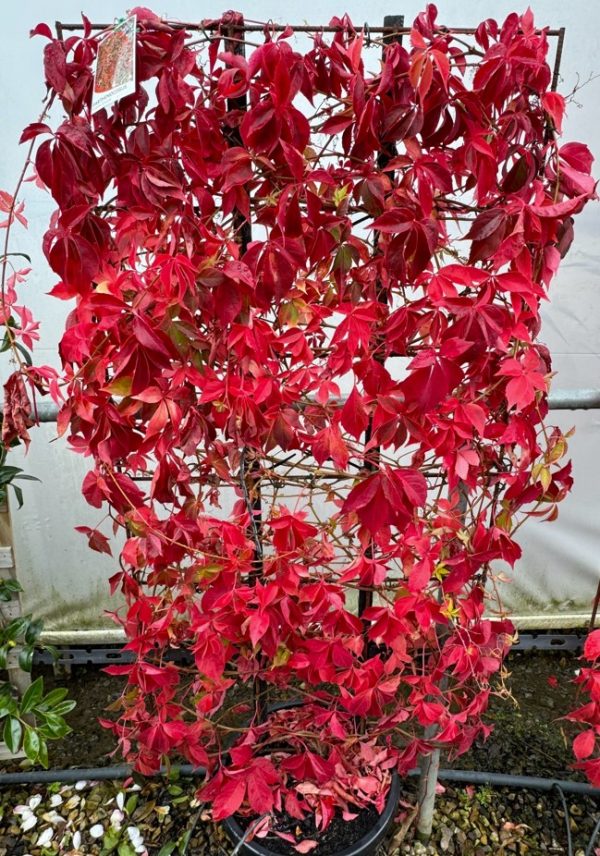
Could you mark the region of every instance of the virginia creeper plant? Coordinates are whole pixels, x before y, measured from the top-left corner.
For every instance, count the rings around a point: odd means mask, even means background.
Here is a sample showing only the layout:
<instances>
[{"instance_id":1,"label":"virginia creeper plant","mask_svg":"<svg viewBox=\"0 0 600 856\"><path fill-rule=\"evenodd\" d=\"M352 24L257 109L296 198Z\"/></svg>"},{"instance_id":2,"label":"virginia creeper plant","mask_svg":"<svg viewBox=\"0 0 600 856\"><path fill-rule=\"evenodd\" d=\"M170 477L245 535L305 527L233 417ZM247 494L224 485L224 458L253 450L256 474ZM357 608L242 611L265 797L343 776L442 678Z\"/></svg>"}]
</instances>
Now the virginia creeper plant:
<instances>
[{"instance_id":1,"label":"virginia creeper plant","mask_svg":"<svg viewBox=\"0 0 600 856\"><path fill-rule=\"evenodd\" d=\"M587 661L577 674L575 681L588 698L582 700L586 702L567 715L567 719L577 724L579 730L573 742L573 750L577 760L575 767L582 770L595 787L600 787L600 629L594 629L588 636L584 644L583 659Z\"/></svg>"},{"instance_id":2,"label":"virginia creeper plant","mask_svg":"<svg viewBox=\"0 0 600 856\"><path fill-rule=\"evenodd\" d=\"M34 170L57 204L43 247L57 281L50 293L72 306L60 345L61 375L22 366L15 376L15 432L25 382L45 383L60 406L59 431L91 462L82 493L99 512L98 528L83 529L93 549L111 552L105 513L126 538L111 586L123 594L127 608L115 614L136 660L108 669L128 679L112 727L124 756L144 772L155 771L165 757L181 756L208 769L201 795L217 820L233 814L313 816L324 829L337 810L348 820L364 805L382 809L392 770L404 773L435 747L459 754L491 730L483 718L495 676L511 643L513 628L495 599L494 561L516 564L521 552L514 535L528 516L551 520L571 484L565 436L545 423L552 361L539 338L541 304L572 239L574 217L595 194L588 147L559 140L566 100L551 89L547 32L536 28L531 12L483 22L469 38L438 26L434 5L416 18L405 44L369 42L347 17L333 20L334 34L314 33L302 51L291 28L277 34L268 26L242 56L243 18L235 12L205 23L202 37L138 8L137 92L91 116L92 66L100 37L84 17L83 35L57 40L46 24L33 31L46 38L45 75L50 97L61 105L63 120L26 127L22 140L35 142ZM300 698L296 708L268 712L267 701ZM189 652L191 664L166 659L175 648Z\"/></svg>"}]
</instances>

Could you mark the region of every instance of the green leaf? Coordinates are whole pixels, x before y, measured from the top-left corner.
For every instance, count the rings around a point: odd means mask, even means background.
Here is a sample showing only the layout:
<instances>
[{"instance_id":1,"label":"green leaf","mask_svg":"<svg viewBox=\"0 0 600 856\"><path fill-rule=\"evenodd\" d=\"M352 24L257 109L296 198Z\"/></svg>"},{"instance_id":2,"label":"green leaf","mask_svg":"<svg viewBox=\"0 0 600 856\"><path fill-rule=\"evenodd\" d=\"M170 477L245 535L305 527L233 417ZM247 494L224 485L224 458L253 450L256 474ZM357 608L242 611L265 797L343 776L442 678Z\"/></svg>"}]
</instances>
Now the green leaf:
<instances>
[{"instance_id":1,"label":"green leaf","mask_svg":"<svg viewBox=\"0 0 600 856\"><path fill-rule=\"evenodd\" d=\"M110 853L116 847L119 842L120 836L120 831L110 828L106 832L102 840L103 850L102 848L102 853Z\"/></svg>"},{"instance_id":2,"label":"green leaf","mask_svg":"<svg viewBox=\"0 0 600 856\"><path fill-rule=\"evenodd\" d=\"M44 650L50 654L54 660L58 659L60 653L56 647L50 644L45 643L40 646Z\"/></svg>"},{"instance_id":3,"label":"green leaf","mask_svg":"<svg viewBox=\"0 0 600 856\"><path fill-rule=\"evenodd\" d=\"M68 693L68 688L64 687L58 687L49 692L44 698L41 707L53 707L60 702L64 700Z\"/></svg>"},{"instance_id":4,"label":"green leaf","mask_svg":"<svg viewBox=\"0 0 600 856\"><path fill-rule=\"evenodd\" d=\"M31 367L32 365L32 359L30 354L24 346L17 342L14 342L14 345L16 348L22 355L27 365Z\"/></svg>"},{"instance_id":5,"label":"green leaf","mask_svg":"<svg viewBox=\"0 0 600 856\"><path fill-rule=\"evenodd\" d=\"M118 856L137 856L133 847L129 842L124 841L119 843L117 853L118 851Z\"/></svg>"},{"instance_id":6,"label":"green leaf","mask_svg":"<svg viewBox=\"0 0 600 856\"><path fill-rule=\"evenodd\" d=\"M130 818L137 806L139 798L137 794L133 793L128 799L125 805L125 812Z\"/></svg>"},{"instance_id":7,"label":"green leaf","mask_svg":"<svg viewBox=\"0 0 600 856\"><path fill-rule=\"evenodd\" d=\"M48 768L49 764L47 744L38 734L40 741L39 749L38 754L38 762L46 769Z\"/></svg>"},{"instance_id":8,"label":"green leaf","mask_svg":"<svg viewBox=\"0 0 600 856\"><path fill-rule=\"evenodd\" d=\"M34 621L30 621L27 629L25 633L25 642L29 645L33 645L37 640L43 628L43 622L40 618Z\"/></svg>"},{"instance_id":9,"label":"green leaf","mask_svg":"<svg viewBox=\"0 0 600 856\"><path fill-rule=\"evenodd\" d=\"M5 628L5 639L10 640L17 641L27 630L30 626L30 616L21 616L12 620Z\"/></svg>"},{"instance_id":10,"label":"green leaf","mask_svg":"<svg viewBox=\"0 0 600 856\"><path fill-rule=\"evenodd\" d=\"M40 749L40 738L36 730L28 726L26 729L23 745L24 750L28 758L33 762L37 761Z\"/></svg>"},{"instance_id":11,"label":"green leaf","mask_svg":"<svg viewBox=\"0 0 600 856\"><path fill-rule=\"evenodd\" d=\"M13 579L5 579L0 581L0 594L7 593L10 595L22 592L23 588L17 580Z\"/></svg>"},{"instance_id":12,"label":"green leaf","mask_svg":"<svg viewBox=\"0 0 600 856\"><path fill-rule=\"evenodd\" d=\"M32 668L34 649L33 647L29 647L20 649L18 660L20 668L26 672L30 672Z\"/></svg>"},{"instance_id":13,"label":"green leaf","mask_svg":"<svg viewBox=\"0 0 600 856\"><path fill-rule=\"evenodd\" d=\"M28 713L40 702L43 696L43 679L41 675L30 685L24 694L21 703L21 709L22 713Z\"/></svg>"},{"instance_id":14,"label":"green leaf","mask_svg":"<svg viewBox=\"0 0 600 856\"><path fill-rule=\"evenodd\" d=\"M72 730L67 724L62 717L53 715L52 713L47 713L45 716L45 725L53 737L58 738L62 738Z\"/></svg>"},{"instance_id":15,"label":"green leaf","mask_svg":"<svg viewBox=\"0 0 600 856\"><path fill-rule=\"evenodd\" d=\"M22 489L13 483L11 486L17 500L18 506L19 509L23 507L24 501L23 493Z\"/></svg>"},{"instance_id":16,"label":"green leaf","mask_svg":"<svg viewBox=\"0 0 600 856\"><path fill-rule=\"evenodd\" d=\"M23 731L21 723L16 717L10 716L5 721L3 733L3 738L10 752L17 753L20 747Z\"/></svg>"},{"instance_id":17,"label":"green leaf","mask_svg":"<svg viewBox=\"0 0 600 856\"><path fill-rule=\"evenodd\" d=\"M69 713L75 708L76 704L75 700L66 700L56 705L52 708L52 713L57 716L63 716Z\"/></svg>"},{"instance_id":18,"label":"green leaf","mask_svg":"<svg viewBox=\"0 0 600 856\"><path fill-rule=\"evenodd\" d=\"M18 710L18 707L16 699L9 695L7 697L3 695L0 699L0 719L4 719L7 715L16 714Z\"/></svg>"},{"instance_id":19,"label":"green leaf","mask_svg":"<svg viewBox=\"0 0 600 856\"><path fill-rule=\"evenodd\" d=\"M177 847L177 842L171 841L165 844L161 849L157 855L158 856L171 856Z\"/></svg>"},{"instance_id":20,"label":"green leaf","mask_svg":"<svg viewBox=\"0 0 600 856\"><path fill-rule=\"evenodd\" d=\"M3 465L5 466L0 467L0 485L8 484L14 478L19 474L23 472L21 468L13 466Z\"/></svg>"},{"instance_id":21,"label":"green leaf","mask_svg":"<svg viewBox=\"0 0 600 856\"><path fill-rule=\"evenodd\" d=\"M0 645L0 670L6 670L7 666L8 646L4 645Z\"/></svg>"}]
</instances>

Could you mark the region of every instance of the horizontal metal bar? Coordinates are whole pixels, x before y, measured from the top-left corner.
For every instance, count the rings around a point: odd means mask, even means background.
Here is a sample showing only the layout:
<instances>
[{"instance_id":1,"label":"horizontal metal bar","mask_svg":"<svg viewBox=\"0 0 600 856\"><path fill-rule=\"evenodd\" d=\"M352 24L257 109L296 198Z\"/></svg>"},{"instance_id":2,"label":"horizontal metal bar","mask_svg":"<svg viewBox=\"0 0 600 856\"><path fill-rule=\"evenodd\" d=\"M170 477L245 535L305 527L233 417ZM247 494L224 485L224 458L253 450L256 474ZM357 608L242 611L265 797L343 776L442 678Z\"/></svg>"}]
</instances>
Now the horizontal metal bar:
<instances>
[{"instance_id":1,"label":"horizontal metal bar","mask_svg":"<svg viewBox=\"0 0 600 856\"><path fill-rule=\"evenodd\" d=\"M511 648L511 652L524 651L535 651L576 652L581 651L585 637L583 634L571 633L563 633L549 632L547 633L519 633L517 642Z\"/></svg>"},{"instance_id":2,"label":"horizontal metal bar","mask_svg":"<svg viewBox=\"0 0 600 856\"><path fill-rule=\"evenodd\" d=\"M100 645L87 647L71 646L58 647L56 658L53 652L43 649L36 650L34 654L34 664L72 666L91 665L129 664L136 661L136 656L134 652L125 650L121 647L112 648ZM165 652L164 657L165 661L188 663L194 662L192 652L181 649L172 649Z\"/></svg>"},{"instance_id":3,"label":"horizontal metal bar","mask_svg":"<svg viewBox=\"0 0 600 856\"><path fill-rule=\"evenodd\" d=\"M71 666L88 665L108 665L114 663L128 664L135 661L136 656L133 651L123 650L122 645L111 647L102 644L82 645L73 644L57 646L57 659L52 652L42 649L36 650L34 657L34 664ZM581 650L585 639L585 633L541 633L519 633L517 642L511 647L510 652L538 651L577 652ZM165 651L164 660L187 663L194 661L190 651L179 648Z\"/></svg>"},{"instance_id":4,"label":"horizontal metal bar","mask_svg":"<svg viewBox=\"0 0 600 856\"><path fill-rule=\"evenodd\" d=\"M549 393L549 410L581 410L600 409L600 389L590 388L582 388L580 389L556 389ZM35 414L31 414L33 418L41 423L49 423L56 422L59 408L52 402L37 402ZM341 401L346 400L343 395Z\"/></svg>"},{"instance_id":5,"label":"horizontal metal bar","mask_svg":"<svg viewBox=\"0 0 600 856\"><path fill-rule=\"evenodd\" d=\"M590 388L582 388L578 389L557 389L550 392L549 397L549 408L552 410L580 410L600 409L600 389Z\"/></svg>"},{"instance_id":6,"label":"horizontal metal bar","mask_svg":"<svg viewBox=\"0 0 600 856\"><path fill-rule=\"evenodd\" d=\"M247 32L262 32L266 29L270 32L283 32L289 27L295 32L311 33L324 32L330 33L343 31L343 27L318 24L293 24L283 25L264 22L266 23L228 24L231 29ZM212 20L196 22L165 21L172 29L206 32L218 30L223 24L219 21ZM365 28L370 34L379 33L410 34L412 28L408 27L399 28L395 27L375 26L371 27L367 24ZM439 27L439 32L443 33L474 36L476 32L476 28L447 28ZM57 20L56 25L58 31L80 31L84 29L83 23L64 23ZM91 23L92 30L105 30L113 27L115 23ZM561 29L547 29L547 35L553 37L560 37ZM357 24L356 29L359 33L363 26Z\"/></svg>"},{"instance_id":7,"label":"horizontal metal bar","mask_svg":"<svg viewBox=\"0 0 600 856\"><path fill-rule=\"evenodd\" d=\"M54 402L42 401L38 401L36 404L35 411L30 415L36 422L45 423L49 423L56 422L59 410L58 406Z\"/></svg>"}]
</instances>

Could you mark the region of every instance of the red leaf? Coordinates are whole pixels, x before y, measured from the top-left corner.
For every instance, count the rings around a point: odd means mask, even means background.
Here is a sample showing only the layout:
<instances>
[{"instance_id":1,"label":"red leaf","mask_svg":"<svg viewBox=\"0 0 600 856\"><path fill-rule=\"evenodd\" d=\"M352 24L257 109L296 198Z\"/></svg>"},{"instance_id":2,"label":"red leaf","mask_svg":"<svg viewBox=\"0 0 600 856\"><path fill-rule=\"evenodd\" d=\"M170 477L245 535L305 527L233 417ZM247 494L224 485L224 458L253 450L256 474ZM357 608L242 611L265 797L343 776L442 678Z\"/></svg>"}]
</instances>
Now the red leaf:
<instances>
[{"instance_id":1,"label":"red leaf","mask_svg":"<svg viewBox=\"0 0 600 856\"><path fill-rule=\"evenodd\" d=\"M338 425L334 425L324 429L315 435L312 445L313 456L319 465L323 464L326 460L331 459L338 469L345 469L348 463L349 457L349 451L342 437Z\"/></svg>"},{"instance_id":2,"label":"red leaf","mask_svg":"<svg viewBox=\"0 0 600 856\"><path fill-rule=\"evenodd\" d=\"M270 623L268 614L264 612L258 611L253 613L249 622L249 634L253 647L256 647L261 638L262 638L268 629Z\"/></svg>"},{"instance_id":3,"label":"red leaf","mask_svg":"<svg viewBox=\"0 0 600 856\"><path fill-rule=\"evenodd\" d=\"M502 209L497 208L484 211L480 214L478 214L464 238L476 241L480 241L491 236L495 233L504 225L506 218L506 212Z\"/></svg>"},{"instance_id":4,"label":"red leaf","mask_svg":"<svg viewBox=\"0 0 600 856\"><path fill-rule=\"evenodd\" d=\"M19 142L22 143L35 138L41 134L52 133L51 127L43 123L32 123L23 130L20 137Z\"/></svg>"},{"instance_id":5,"label":"red leaf","mask_svg":"<svg viewBox=\"0 0 600 856\"><path fill-rule=\"evenodd\" d=\"M51 40L53 39L52 31L48 24L44 23L40 23L30 31L30 37L37 35L41 35Z\"/></svg>"},{"instance_id":6,"label":"red leaf","mask_svg":"<svg viewBox=\"0 0 600 856\"><path fill-rule=\"evenodd\" d=\"M562 131L562 122L566 104L565 99L560 93L554 92L547 92L542 97L541 102L544 109L551 118L555 128L560 134Z\"/></svg>"},{"instance_id":7,"label":"red leaf","mask_svg":"<svg viewBox=\"0 0 600 856\"><path fill-rule=\"evenodd\" d=\"M220 821L234 814L240 807L244 799L246 791L246 780L238 776L225 781L220 790L214 798L212 812L214 821Z\"/></svg>"},{"instance_id":8,"label":"red leaf","mask_svg":"<svg viewBox=\"0 0 600 856\"><path fill-rule=\"evenodd\" d=\"M581 209L589 197L586 193L574 198L565 200L561 202L547 205L529 205L528 210L539 217L557 219L562 219L571 214Z\"/></svg>"},{"instance_id":9,"label":"red leaf","mask_svg":"<svg viewBox=\"0 0 600 856\"><path fill-rule=\"evenodd\" d=\"M30 437L27 429L35 423L31 417L32 407L25 386L22 374L18 371L10 375L4 386L3 422L2 427L2 442L6 447L19 438L28 448L30 441Z\"/></svg>"},{"instance_id":10,"label":"red leaf","mask_svg":"<svg viewBox=\"0 0 600 856\"><path fill-rule=\"evenodd\" d=\"M369 416L362 397L355 386L341 410L341 423L348 432L357 439L363 434L367 427L369 422Z\"/></svg>"},{"instance_id":11,"label":"red leaf","mask_svg":"<svg viewBox=\"0 0 600 856\"><path fill-rule=\"evenodd\" d=\"M52 88L61 96L65 89L67 81L66 74L66 61L65 48L63 43L57 40L53 40L44 47L44 70L47 84Z\"/></svg>"},{"instance_id":12,"label":"red leaf","mask_svg":"<svg viewBox=\"0 0 600 856\"><path fill-rule=\"evenodd\" d=\"M302 854L308 853L314 849L318 846L318 842L310 839L306 839L294 845L294 849L298 852Z\"/></svg>"},{"instance_id":13,"label":"red leaf","mask_svg":"<svg viewBox=\"0 0 600 856\"><path fill-rule=\"evenodd\" d=\"M600 628L591 632L587 637L584 644L583 653L585 658L592 661L600 658Z\"/></svg>"},{"instance_id":14,"label":"red leaf","mask_svg":"<svg viewBox=\"0 0 600 856\"><path fill-rule=\"evenodd\" d=\"M86 475L83 482L82 489L83 494L87 502L94 507L100 508L106 499L107 486L105 480L94 471L90 471Z\"/></svg>"},{"instance_id":15,"label":"red leaf","mask_svg":"<svg viewBox=\"0 0 600 856\"><path fill-rule=\"evenodd\" d=\"M84 534L88 537L88 545L92 550L112 556L112 553L108 538L97 530L86 526L76 526L75 530Z\"/></svg>"},{"instance_id":16,"label":"red leaf","mask_svg":"<svg viewBox=\"0 0 600 856\"><path fill-rule=\"evenodd\" d=\"M506 397L509 408L514 407L521 410L533 402L537 391L546 391L547 385L544 375L540 372L541 362L535 351L529 350L522 359L509 358L505 360L497 374L512 377L506 387Z\"/></svg>"},{"instance_id":17,"label":"red leaf","mask_svg":"<svg viewBox=\"0 0 600 856\"><path fill-rule=\"evenodd\" d=\"M573 741L573 750L576 757L579 760L587 758L593 753L595 747L596 739L595 731L592 728L578 734Z\"/></svg>"},{"instance_id":18,"label":"red leaf","mask_svg":"<svg viewBox=\"0 0 600 856\"><path fill-rule=\"evenodd\" d=\"M427 484L423 475L416 470L399 468L398 469L381 471L366 478L353 488L343 505L342 513L356 513L362 525L366 526L372 534L393 523L401 527L412 515L415 508L425 504L427 493Z\"/></svg>"},{"instance_id":19,"label":"red leaf","mask_svg":"<svg viewBox=\"0 0 600 856\"><path fill-rule=\"evenodd\" d=\"M265 779L264 772L259 766L248 778L247 787L247 794L248 802L251 808L256 814L261 815L271 811L274 804L274 795L273 784Z\"/></svg>"},{"instance_id":20,"label":"red leaf","mask_svg":"<svg viewBox=\"0 0 600 856\"><path fill-rule=\"evenodd\" d=\"M247 184L253 177L252 161L249 154L245 149L238 147L232 147L225 152L222 159L222 168L224 179L222 190L226 192L237 186Z\"/></svg>"}]
</instances>

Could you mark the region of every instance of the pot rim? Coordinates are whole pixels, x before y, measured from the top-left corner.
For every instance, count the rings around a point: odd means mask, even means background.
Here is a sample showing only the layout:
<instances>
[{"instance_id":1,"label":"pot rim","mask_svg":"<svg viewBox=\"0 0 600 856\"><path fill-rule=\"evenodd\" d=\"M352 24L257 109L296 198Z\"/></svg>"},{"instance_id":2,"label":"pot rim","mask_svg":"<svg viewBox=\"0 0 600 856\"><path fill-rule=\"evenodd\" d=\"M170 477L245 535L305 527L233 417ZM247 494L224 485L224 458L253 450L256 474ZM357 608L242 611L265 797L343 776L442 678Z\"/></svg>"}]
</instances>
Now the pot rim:
<instances>
[{"instance_id":1,"label":"pot rim","mask_svg":"<svg viewBox=\"0 0 600 856\"><path fill-rule=\"evenodd\" d=\"M401 780L397 772L393 772L384 808L374 825L357 841L342 850L336 851L330 856L366 856L371 854L373 846L378 843L385 833L394 816L399 801L401 786ZM222 821L223 825L232 839L239 845L242 841L246 833L232 815ZM243 841L242 850L255 856L282 856L277 853L258 843L255 838L250 841Z\"/></svg>"}]
</instances>

